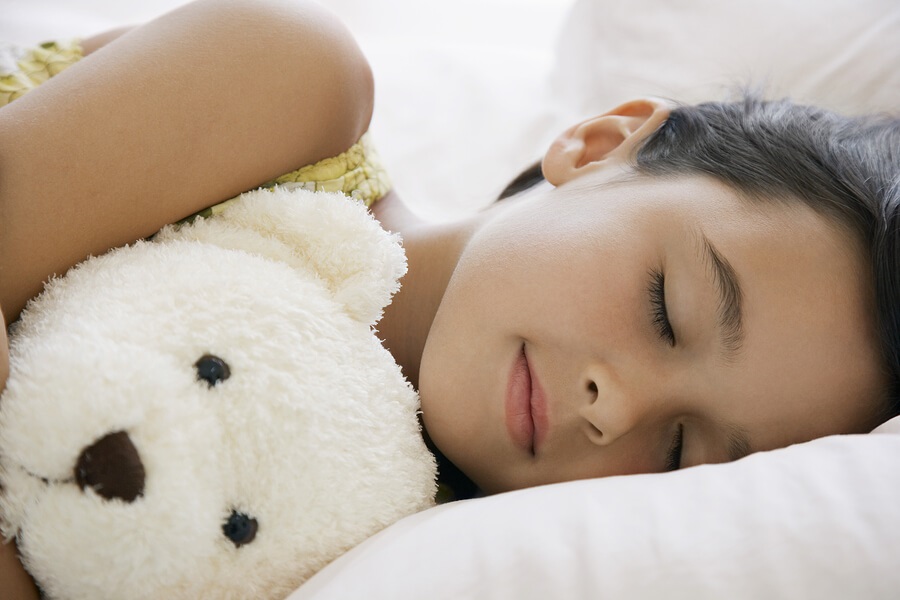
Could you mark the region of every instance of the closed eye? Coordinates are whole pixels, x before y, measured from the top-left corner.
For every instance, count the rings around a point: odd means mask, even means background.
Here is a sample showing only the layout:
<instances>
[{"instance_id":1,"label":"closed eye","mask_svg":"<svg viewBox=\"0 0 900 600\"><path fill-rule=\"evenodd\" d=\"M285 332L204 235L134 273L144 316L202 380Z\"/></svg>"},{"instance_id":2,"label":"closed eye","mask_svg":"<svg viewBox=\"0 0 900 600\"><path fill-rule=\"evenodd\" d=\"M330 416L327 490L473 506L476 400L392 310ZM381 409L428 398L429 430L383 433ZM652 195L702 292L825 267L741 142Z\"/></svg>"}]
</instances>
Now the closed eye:
<instances>
[{"instance_id":1,"label":"closed eye","mask_svg":"<svg viewBox=\"0 0 900 600\"><path fill-rule=\"evenodd\" d=\"M666 467L665 471L674 471L681 468L684 440L684 428L683 424L679 424L678 428L674 437L667 456Z\"/></svg>"},{"instance_id":2,"label":"closed eye","mask_svg":"<svg viewBox=\"0 0 900 600\"><path fill-rule=\"evenodd\" d=\"M650 273L651 280L648 289L651 306L651 315L652 321L660 337L670 345L674 347L676 343L675 333L669 320L665 298L665 277L661 270L651 270Z\"/></svg>"}]
</instances>

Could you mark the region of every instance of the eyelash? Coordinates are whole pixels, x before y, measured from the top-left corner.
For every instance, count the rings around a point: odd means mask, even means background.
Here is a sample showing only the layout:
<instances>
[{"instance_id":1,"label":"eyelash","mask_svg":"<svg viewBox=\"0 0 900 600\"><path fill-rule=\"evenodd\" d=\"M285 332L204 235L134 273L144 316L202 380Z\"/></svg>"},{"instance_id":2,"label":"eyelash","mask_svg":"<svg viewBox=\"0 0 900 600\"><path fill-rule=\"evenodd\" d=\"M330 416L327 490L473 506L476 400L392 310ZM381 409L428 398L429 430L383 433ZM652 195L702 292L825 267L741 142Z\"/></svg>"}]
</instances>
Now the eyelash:
<instances>
[{"instance_id":1,"label":"eyelash","mask_svg":"<svg viewBox=\"0 0 900 600\"><path fill-rule=\"evenodd\" d=\"M666 471L674 471L680 469L682 459L684 435L684 426L680 424L677 431L670 449L667 456L666 467Z\"/></svg>"},{"instance_id":2,"label":"eyelash","mask_svg":"<svg viewBox=\"0 0 900 600\"><path fill-rule=\"evenodd\" d=\"M652 270L649 291L652 309L652 320L661 338L671 346L676 346L675 334L668 317L665 299L665 277L661 270ZM682 457L684 436L684 425L679 426L667 455L666 471L674 471L680 469Z\"/></svg>"},{"instance_id":3,"label":"eyelash","mask_svg":"<svg viewBox=\"0 0 900 600\"><path fill-rule=\"evenodd\" d=\"M675 334L668 317L665 299L665 277L661 270L652 270L649 291L652 309L652 319L660 337L670 345L674 347L676 344Z\"/></svg>"}]
</instances>

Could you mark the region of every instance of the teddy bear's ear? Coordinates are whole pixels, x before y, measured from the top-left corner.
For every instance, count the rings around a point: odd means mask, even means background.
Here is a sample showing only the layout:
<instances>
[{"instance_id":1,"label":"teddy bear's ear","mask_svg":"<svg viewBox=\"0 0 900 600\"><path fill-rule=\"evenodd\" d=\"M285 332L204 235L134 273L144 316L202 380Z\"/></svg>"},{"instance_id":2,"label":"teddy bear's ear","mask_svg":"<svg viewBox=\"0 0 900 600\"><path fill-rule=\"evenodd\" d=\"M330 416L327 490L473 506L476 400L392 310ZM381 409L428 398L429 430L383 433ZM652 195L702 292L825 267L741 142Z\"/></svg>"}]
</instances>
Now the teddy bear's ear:
<instances>
[{"instance_id":1,"label":"teddy bear's ear","mask_svg":"<svg viewBox=\"0 0 900 600\"><path fill-rule=\"evenodd\" d=\"M362 204L339 193L314 192L276 187L271 190L263 189L245 193L227 205L221 213L209 218L199 218L187 225L165 227L153 240L161 243L174 239L203 241L227 248L243 250L288 263L295 268L314 272L331 291L334 297L352 317L362 322L373 324L381 317L382 311L399 287L399 280L406 271L406 259L398 235L385 232Z\"/></svg>"}]
</instances>

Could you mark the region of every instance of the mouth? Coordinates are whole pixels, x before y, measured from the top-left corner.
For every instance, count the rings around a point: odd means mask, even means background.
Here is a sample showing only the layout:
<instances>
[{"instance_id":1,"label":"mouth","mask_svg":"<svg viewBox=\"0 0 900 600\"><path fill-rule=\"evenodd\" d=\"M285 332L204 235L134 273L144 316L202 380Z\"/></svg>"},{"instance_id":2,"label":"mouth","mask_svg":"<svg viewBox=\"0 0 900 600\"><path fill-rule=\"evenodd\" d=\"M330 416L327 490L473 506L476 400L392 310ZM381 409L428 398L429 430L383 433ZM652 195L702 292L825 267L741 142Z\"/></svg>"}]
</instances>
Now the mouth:
<instances>
[{"instance_id":1,"label":"mouth","mask_svg":"<svg viewBox=\"0 0 900 600\"><path fill-rule=\"evenodd\" d=\"M514 444L534 457L547 431L546 403L543 392L529 363L524 343L510 371L505 402L506 424L507 430Z\"/></svg>"}]
</instances>

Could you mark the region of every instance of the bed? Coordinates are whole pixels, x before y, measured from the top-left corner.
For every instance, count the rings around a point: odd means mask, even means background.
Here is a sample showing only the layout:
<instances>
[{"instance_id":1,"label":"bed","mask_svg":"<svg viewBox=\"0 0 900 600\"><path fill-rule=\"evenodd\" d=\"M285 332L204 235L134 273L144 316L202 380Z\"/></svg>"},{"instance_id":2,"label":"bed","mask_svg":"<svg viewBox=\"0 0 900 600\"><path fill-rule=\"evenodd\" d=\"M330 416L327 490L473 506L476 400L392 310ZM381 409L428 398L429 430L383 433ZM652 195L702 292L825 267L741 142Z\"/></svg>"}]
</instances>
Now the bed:
<instances>
[{"instance_id":1,"label":"bed","mask_svg":"<svg viewBox=\"0 0 900 600\"><path fill-rule=\"evenodd\" d=\"M764 87L770 95L786 95L846 112L896 111L900 97L900 7L895 0L756 0L740 3L693 0L455 0L324 0L353 30L372 63L378 85L372 132L399 190L422 200L414 210L432 218L449 218L489 203L517 171L538 158L554 135L572 121L639 94L654 94L689 101L723 97L738 84L748 82ZM900 420L896 419L867 435L830 437L776 451L756 454L734 463L699 467L664 475L622 477L554 485L441 506L400 521L333 562L294 594L295 599L389 598L394 600L457 598L900 598ZM98 0L0 0L0 39L24 44L55 37L92 33L124 23L140 22L180 4L180 0L126 3Z\"/></svg>"}]
</instances>

